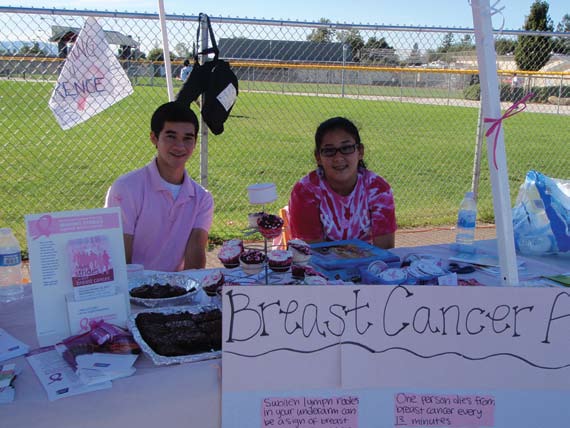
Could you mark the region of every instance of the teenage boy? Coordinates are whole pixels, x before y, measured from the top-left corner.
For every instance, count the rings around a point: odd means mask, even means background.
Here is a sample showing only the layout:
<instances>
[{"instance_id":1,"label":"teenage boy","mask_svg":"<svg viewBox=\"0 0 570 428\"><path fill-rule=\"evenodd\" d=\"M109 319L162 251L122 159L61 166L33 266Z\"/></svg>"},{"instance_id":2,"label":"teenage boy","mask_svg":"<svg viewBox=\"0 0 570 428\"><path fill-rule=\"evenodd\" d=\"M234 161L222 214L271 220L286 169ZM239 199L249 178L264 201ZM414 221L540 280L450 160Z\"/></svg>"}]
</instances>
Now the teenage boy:
<instances>
[{"instance_id":1,"label":"teenage boy","mask_svg":"<svg viewBox=\"0 0 570 428\"><path fill-rule=\"evenodd\" d=\"M150 138L157 150L156 157L144 167L121 176L112 184L107 193L105 207L121 206L126 262L141 264L147 269L172 272L185 269L204 268L206 261L206 249L208 234L212 221L214 205L212 196L208 191L189 177L185 169L185 164L192 154L195 147L199 126L195 113L187 107L177 102L169 102L158 107L152 115Z\"/></svg>"}]
</instances>

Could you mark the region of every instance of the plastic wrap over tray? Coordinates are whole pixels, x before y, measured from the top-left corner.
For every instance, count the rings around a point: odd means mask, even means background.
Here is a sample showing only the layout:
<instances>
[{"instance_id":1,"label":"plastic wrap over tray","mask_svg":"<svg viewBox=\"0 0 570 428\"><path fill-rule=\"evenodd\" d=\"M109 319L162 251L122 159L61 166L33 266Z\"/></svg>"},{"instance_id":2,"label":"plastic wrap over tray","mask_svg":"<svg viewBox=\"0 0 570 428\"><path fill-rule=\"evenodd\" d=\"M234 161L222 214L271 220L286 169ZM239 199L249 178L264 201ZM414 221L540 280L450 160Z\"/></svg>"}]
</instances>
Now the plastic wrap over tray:
<instances>
[{"instance_id":1,"label":"plastic wrap over tray","mask_svg":"<svg viewBox=\"0 0 570 428\"><path fill-rule=\"evenodd\" d=\"M138 280L129 282L129 291L144 284L153 285L157 283L163 285L168 284L181 287L188 291L186 294L178 296L162 298L143 298L130 296L130 300L133 304L150 308L163 307L168 307L178 305L190 305L194 300L196 294L201 287L199 281L185 274L179 273L168 273L154 273L146 274Z\"/></svg>"},{"instance_id":2,"label":"plastic wrap over tray","mask_svg":"<svg viewBox=\"0 0 570 428\"><path fill-rule=\"evenodd\" d=\"M131 315L128 321L128 327L132 334L135 340L139 345L144 353L150 358L155 365L166 365L196 362L213 359L221 358L221 350L176 356L166 356L156 353L143 338L136 324L136 319L139 314L144 313L150 313L173 314L187 312L194 314L216 310L220 310L216 306L212 305L192 305L190 306L184 306L166 307L150 309L145 309Z\"/></svg>"}]
</instances>

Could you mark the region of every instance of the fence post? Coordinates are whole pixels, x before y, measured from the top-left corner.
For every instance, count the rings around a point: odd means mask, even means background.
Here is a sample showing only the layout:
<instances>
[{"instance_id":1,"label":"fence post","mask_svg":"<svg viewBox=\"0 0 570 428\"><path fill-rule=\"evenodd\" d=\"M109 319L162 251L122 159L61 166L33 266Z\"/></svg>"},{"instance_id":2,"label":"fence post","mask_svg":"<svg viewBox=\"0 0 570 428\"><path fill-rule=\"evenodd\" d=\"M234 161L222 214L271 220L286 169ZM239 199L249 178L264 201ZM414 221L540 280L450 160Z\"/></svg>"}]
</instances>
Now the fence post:
<instances>
[{"instance_id":1,"label":"fence post","mask_svg":"<svg viewBox=\"0 0 570 428\"><path fill-rule=\"evenodd\" d=\"M403 74L401 70L399 73L399 77L400 95L400 102L404 101L403 100Z\"/></svg>"},{"instance_id":2,"label":"fence post","mask_svg":"<svg viewBox=\"0 0 570 428\"><path fill-rule=\"evenodd\" d=\"M200 184L206 188L208 187L208 129L202 115L200 115ZM200 21L201 29L201 41L200 39L201 52L208 48L209 34L206 20ZM200 56L200 63L203 64L207 58L207 54L205 54ZM202 92L201 99L201 107L205 102L205 94Z\"/></svg>"},{"instance_id":3,"label":"fence post","mask_svg":"<svg viewBox=\"0 0 570 428\"><path fill-rule=\"evenodd\" d=\"M344 98L345 96L345 74L346 56L348 45L344 44L343 43L342 50L342 60L341 81L341 97Z\"/></svg>"},{"instance_id":4,"label":"fence post","mask_svg":"<svg viewBox=\"0 0 570 428\"><path fill-rule=\"evenodd\" d=\"M447 73L446 72L447 80L447 87L448 91L447 96L447 103L448 107L450 105L451 89L451 74Z\"/></svg>"},{"instance_id":5,"label":"fence post","mask_svg":"<svg viewBox=\"0 0 570 428\"><path fill-rule=\"evenodd\" d=\"M557 104L557 114L560 114L560 106L562 97L563 79L563 75L560 76L559 94Z\"/></svg>"}]
</instances>

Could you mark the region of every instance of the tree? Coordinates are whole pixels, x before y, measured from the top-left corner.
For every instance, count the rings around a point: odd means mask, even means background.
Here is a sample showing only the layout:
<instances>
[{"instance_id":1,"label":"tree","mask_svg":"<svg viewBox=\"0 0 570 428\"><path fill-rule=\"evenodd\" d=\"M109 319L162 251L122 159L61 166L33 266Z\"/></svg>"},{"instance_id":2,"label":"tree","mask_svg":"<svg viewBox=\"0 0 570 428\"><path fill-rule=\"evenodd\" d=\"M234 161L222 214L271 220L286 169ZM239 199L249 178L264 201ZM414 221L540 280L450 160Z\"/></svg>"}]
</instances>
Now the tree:
<instances>
[{"instance_id":1,"label":"tree","mask_svg":"<svg viewBox=\"0 0 570 428\"><path fill-rule=\"evenodd\" d=\"M557 32L570 32L570 14L565 14L562 19L560 23L557 26Z\"/></svg>"},{"instance_id":2,"label":"tree","mask_svg":"<svg viewBox=\"0 0 570 428\"><path fill-rule=\"evenodd\" d=\"M382 36L379 40L374 36L369 38L362 49L361 61L372 62L377 64L390 65L396 65L399 61L394 49Z\"/></svg>"},{"instance_id":3,"label":"tree","mask_svg":"<svg viewBox=\"0 0 570 428\"><path fill-rule=\"evenodd\" d=\"M438 52L445 52L449 51L449 49L454 43L454 37L453 33L449 32L444 37L442 41L442 44L438 50L440 51Z\"/></svg>"},{"instance_id":4,"label":"tree","mask_svg":"<svg viewBox=\"0 0 570 428\"><path fill-rule=\"evenodd\" d=\"M506 39L502 38L498 38L495 42L495 48L496 52L498 55L502 55L513 54L518 43L514 40Z\"/></svg>"},{"instance_id":5,"label":"tree","mask_svg":"<svg viewBox=\"0 0 570 428\"><path fill-rule=\"evenodd\" d=\"M332 42L335 34L335 30L331 28L323 27L312 29L311 33L307 36L307 40L310 41L322 43L327 42ZM320 18L319 23L324 24L329 24L332 22L326 18Z\"/></svg>"},{"instance_id":6,"label":"tree","mask_svg":"<svg viewBox=\"0 0 570 428\"><path fill-rule=\"evenodd\" d=\"M553 52L556 53L566 55L570 55L570 38L566 37L567 38L558 37L553 44ZM570 33L570 14L565 14L562 19L560 23L558 23L556 30L558 32Z\"/></svg>"},{"instance_id":7,"label":"tree","mask_svg":"<svg viewBox=\"0 0 570 428\"><path fill-rule=\"evenodd\" d=\"M22 56L27 56L44 57L48 56L46 52L41 48L40 47L38 42L35 42L31 45L26 44L21 47L18 52L17 55Z\"/></svg>"},{"instance_id":8,"label":"tree","mask_svg":"<svg viewBox=\"0 0 570 428\"><path fill-rule=\"evenodd\" d=\"M444 37L440 46L435 50L427 50L427 62L442 61L449 62L451 54L455 53L470 52L475 50L476 48L472 40L471 35L465 34L460 41L456 42L453 33L449 32Z\"/></svg>"},{"instance_id":9,"label":"tree","mask_svg":"<svg viewBox=\"0 0 570 428\"><path fill-rule=\"evenodd\" d=\"M360 53L365 44L363 39L359 31L355 29L351 29L346 31L340 31L336 36L338 40L345 44L349 45L351 48L352 56L353 60L358 61L360 57Z\"/></svg>"},{"instance_id":10,"label":"tree","mask_svg":"<svg viewBox=\"0 0 570 428\"><path fill-rule=\"evenodd\" d=\"M164 61L163 49L161 48L155 47L149 51L147 56L148 60L153 61ZM170 59L171 61L175 59L173 52L169 52Z\"/></svg>"},{"instance_id":11,"label":"tree","mask_svg":"<svg viewBox=\"0 0 570 428\"><path fill-rule=\"evenodd\" d=\"M173 50L177 55L180 58L182 58L186 59L192 56L189 48L185 43L181 42L176 44Z\"/></svg>"},{"instance_id":12,"label":"tree","mask_svg":"<svg viewBox=\"0 0 570 428\"><path fill-rule=\"evenodd\" d=\"M517 45L515 51L515 60L519 69L533 71L539 70L547 63L550 58L553 44L551 37L543 36L519 36ZM526 17L523 29L529 31L553 31L553 24L548 14L549 6L548 1L535 0L531 6L529 15Z\"/></svg>"},{"instance_id":13,"label":"tree","mask_svg":"<svg viewBox=\"0 0 570 428\"><path fill-rule=\"evenodd\" d=\"M420 52L418 42L414 43L411 51L410 52L407 62L411 65L421 65L422 63L421 53Z\"/></svg>"}]
</instances>

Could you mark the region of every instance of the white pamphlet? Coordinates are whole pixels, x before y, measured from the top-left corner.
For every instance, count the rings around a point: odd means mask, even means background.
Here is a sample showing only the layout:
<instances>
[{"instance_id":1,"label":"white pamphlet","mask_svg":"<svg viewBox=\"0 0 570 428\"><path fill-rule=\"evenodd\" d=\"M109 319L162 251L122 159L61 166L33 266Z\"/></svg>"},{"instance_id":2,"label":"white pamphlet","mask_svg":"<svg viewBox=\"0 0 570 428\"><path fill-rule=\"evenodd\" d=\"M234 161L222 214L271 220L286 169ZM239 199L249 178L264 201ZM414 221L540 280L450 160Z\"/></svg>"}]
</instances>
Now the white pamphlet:
<instances>
[{"instance_id":1,"label":"white pamphlet","mask_svg":"<svg viewBox=\"0 0 570 428\"><path fill-rule=\"evenodd\" d=\"M92 385L85 384L63 358L60 353L56 351L54 347L50 346L31 351L27 357L27 360L46 391L49 399L51 401L70 396L98 390L110 388L112 386L110 381L103 382Z\"/></svg>"},{"instance_id":2,"label":"white pamphlet","mask_svg":"<svg viewBox=\"0 0 570 428\"><path fill-rule=\"evenodd\" d=\"M0 328L0 361L11 359L27 353L29 350L29 346L14 337L5 331L4 329Z\"/></svg>"}]
</instances>

